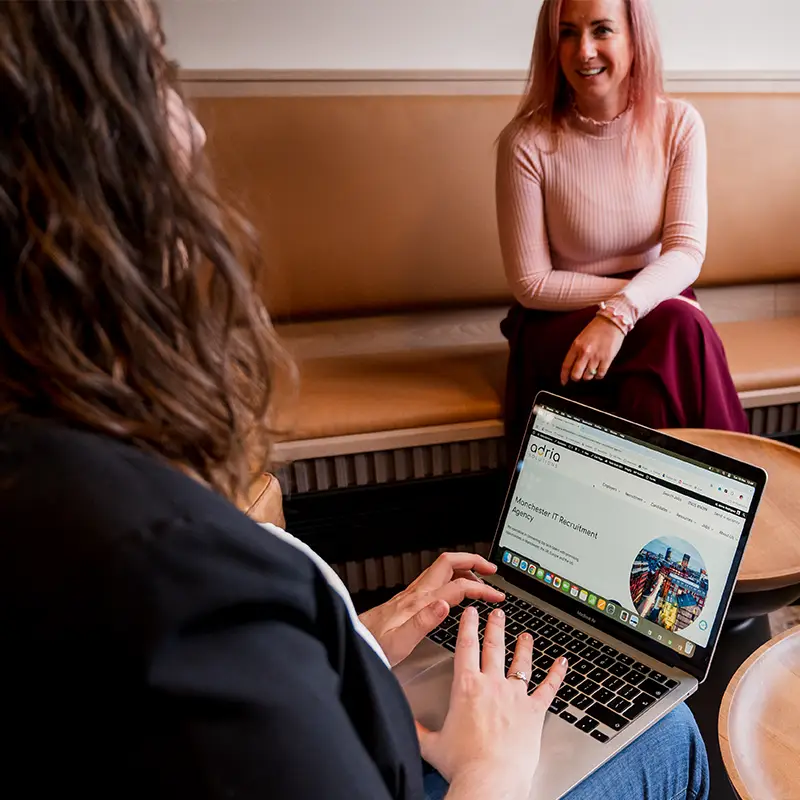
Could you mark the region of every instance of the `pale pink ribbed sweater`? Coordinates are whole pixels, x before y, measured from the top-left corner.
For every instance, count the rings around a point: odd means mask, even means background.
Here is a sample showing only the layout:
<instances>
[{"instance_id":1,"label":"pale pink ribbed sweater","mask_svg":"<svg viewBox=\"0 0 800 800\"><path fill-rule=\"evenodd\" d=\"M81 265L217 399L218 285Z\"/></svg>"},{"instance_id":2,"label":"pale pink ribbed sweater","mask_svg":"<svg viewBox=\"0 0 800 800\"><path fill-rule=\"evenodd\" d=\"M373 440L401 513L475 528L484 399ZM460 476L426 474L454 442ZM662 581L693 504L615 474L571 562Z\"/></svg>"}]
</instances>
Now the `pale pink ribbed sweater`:
<instances>
[{"instance_id":1,"label":"pale pink ribbed sweater","mask_svg":"<svg viewBox=\"0 0 800 800\"><path fill-rule=\"evenodd\" d=\"M656 161L632 158L627 148L632 120L630 112L603 126L573 113L556 145L552 135L528 126L511 133L505 132L499 141L497 169L497 211L501 247L507 279L516 299L527 308L565 311L586 307L622 293L637 316L642 316L661 302L677 295L696 280L705 256L707 225L707 168L705 130L700 114L688 103L669 98L658 104L663 156ZM630 281L612 277L637 268L642 270Z\"/></svg>"}]
</instances>

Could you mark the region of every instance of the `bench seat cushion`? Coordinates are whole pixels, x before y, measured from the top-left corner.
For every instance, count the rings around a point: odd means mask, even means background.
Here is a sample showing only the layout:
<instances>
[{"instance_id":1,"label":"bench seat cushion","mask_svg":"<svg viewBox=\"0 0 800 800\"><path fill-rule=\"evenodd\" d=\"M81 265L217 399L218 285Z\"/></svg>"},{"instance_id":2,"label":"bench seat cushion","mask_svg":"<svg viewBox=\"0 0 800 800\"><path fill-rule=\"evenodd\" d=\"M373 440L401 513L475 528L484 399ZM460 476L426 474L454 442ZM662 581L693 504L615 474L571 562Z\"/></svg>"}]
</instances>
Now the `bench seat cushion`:
<instances>
[{"instance_id":1,"label":"bench seat cushion","mask_svg":"<svg viewBox=\"0 0 800 800\"><path fill-rule=\"evenodd\" d=\"M465 354L457 351L424 351L343 357L309 361L302 364L298 403L287 417L293 430L292 439L320 438L496 419L500 419L507 346L503 345Z\"/></svg>"},{"instance_id":2,"label":"bench seat cushion","mask_svg":"<svg viewBox=\"0 0 800 800\"><path fill-rule=\"evenodd\" d=\"M498 330L505 308L432 312L400 316L298 324L279 327L279 332L299 363L300 383L297 397L287 406L280 421L288 440L319 439L451 424L499 420L501 413L508 345ZM800 386L800 316L782 319L721 323L716 326L724 343L737 391L747 392Z\"/></svg>"},{"instance_id":3,"label":"bench seat cushion","mask_svg":"<svg viewBox=\"0 0 800 800\"><path fill-rule=\"evenodd\" d=\"M800 317L785 317L787 318L720 323L714 325L724 344L737 390L743 392L784 388L800 386Z\"/></svg>"}]
</instances>

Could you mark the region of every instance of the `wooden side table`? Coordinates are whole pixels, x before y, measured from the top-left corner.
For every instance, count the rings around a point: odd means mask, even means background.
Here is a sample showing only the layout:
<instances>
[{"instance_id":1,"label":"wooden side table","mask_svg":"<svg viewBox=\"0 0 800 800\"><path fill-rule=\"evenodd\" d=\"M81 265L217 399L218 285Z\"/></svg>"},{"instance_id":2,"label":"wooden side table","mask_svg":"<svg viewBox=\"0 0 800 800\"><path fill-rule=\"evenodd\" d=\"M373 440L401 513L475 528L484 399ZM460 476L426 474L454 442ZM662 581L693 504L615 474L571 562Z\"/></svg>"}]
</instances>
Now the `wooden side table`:
<instances>
[{"instance_id":1,"label":"wooden side table","mask_svg":"<svg viewBox=\"0 0 800 800\"><path fill-rule=\"evenodd\" d=\"M688 429L664 431L675 437L762 467L768 472L768 481L750 537L736 586L737 595L788 591L789 598L794 590L800 596L800 449L771 440L751 435L712 430ZM764 605L764 598L753 598L744 604L760 608ZM786 604L776 597L772 611ZM738 597L737 607L743 602Z\"/></svg>"},{"instance_id":2,"label":"wooden side table","mask_svg":"<svg viewBox=\"0 0 800 800\"><path fill-rule=\"evenodd\" d=\"M770 641L750 656L735 674L724 695L719 717L719 740L722 756L729 779L740 800L788 800L800 797L800 625Z\"/></svg>"},{"instance_id":3,"label":"wooden side table","mask_svg":"<svg viewBox=\"0 0 800 800\"><path fill-rule=\"evenodd\" d=\"M768 439L743 434L712 430L687 429L665 431L676 437L764 468L768 474L768 482L750 536L733 597L707 679L687 702L695 716L707 748L711 773L712 797L716 800L726 800L734 797L728 781L719 746L718 717L723 695L730 681L745 660L771 638L768 614L794 602L800 595L800 449ZM794 798L800 799L800 785Z\"/></svg>"}]
</instances>

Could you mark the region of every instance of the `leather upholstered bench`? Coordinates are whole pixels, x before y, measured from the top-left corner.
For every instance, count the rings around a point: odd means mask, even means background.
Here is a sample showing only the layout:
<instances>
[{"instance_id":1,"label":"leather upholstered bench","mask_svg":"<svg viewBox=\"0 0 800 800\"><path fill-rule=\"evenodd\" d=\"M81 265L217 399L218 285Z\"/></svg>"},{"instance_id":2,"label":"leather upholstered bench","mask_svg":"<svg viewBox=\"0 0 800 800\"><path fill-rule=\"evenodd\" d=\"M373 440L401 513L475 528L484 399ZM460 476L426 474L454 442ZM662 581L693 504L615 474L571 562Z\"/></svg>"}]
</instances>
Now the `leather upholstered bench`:
<instances>
[{"instance_id":1,"label":"leather upholstered bench","mask_svg":"<svg viewBox=\"0 0 800 800\"><path fill-rule=\"evenodd\" d=\"M501 410L507 348L497 326L510 302L500 258L494 207L494 141L516 106L517 97L482 90L420 94L379 93L373 86L354 92L353 81L334 82L322 91L294 91L277 81L238 80L232 76L221 91L192 90L199 115L209 132L209 153L221 183L236 195L262 235L268 269L261 288L278 330L300 366L299 393L278 421L287 432L276 451L278 476L286 494L301 495L491 470L503 463ZM709 238L705 265L697 286L699 300L721 334L736 383L755 434L793 433L800 429L800 226L796 222L800 201L800 151L794 134L800 125L800 94L684 93L705 118L709 150Z\"/></svg>"}]
</instances>

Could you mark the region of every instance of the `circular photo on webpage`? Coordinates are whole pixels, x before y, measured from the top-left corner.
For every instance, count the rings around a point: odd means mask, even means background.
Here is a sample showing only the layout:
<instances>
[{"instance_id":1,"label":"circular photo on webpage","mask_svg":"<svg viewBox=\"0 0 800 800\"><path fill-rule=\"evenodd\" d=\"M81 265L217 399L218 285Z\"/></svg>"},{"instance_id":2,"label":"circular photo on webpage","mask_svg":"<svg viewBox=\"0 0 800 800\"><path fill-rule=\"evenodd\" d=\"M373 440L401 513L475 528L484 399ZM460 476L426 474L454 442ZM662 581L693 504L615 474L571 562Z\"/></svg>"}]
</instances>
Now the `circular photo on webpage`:
<instances>
[{"instance_id":1,"label":"circular photo on webpage","mask_svg":"<svg viewBox=\"0 0 800 800\"><path fill-rule=\"evenodd\" d=\"M652 540L641 549L635 559L630 572L630 593L633 604L641 618L676 632L688 627L702 613L708 592L708 577L705 564L699 552L689 542L677 537L662 537Z\"/></svg>"}]
</instances>

